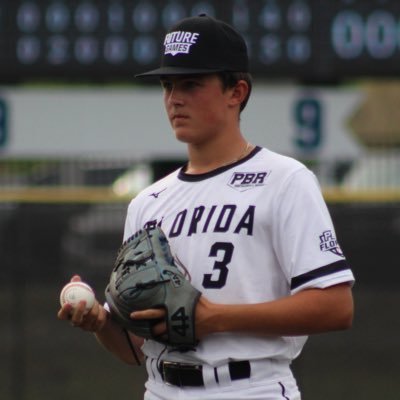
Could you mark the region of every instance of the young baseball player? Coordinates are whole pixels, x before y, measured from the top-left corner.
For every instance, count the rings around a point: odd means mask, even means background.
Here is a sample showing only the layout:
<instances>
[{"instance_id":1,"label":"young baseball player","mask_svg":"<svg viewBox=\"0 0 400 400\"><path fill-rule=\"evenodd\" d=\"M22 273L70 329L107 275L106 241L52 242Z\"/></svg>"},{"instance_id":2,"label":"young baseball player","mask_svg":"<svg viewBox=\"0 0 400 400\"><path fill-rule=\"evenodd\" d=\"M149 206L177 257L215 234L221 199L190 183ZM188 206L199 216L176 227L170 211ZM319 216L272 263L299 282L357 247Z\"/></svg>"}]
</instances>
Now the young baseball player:
<instances>
[{"instance_id":1,"label":"young baseball player","mask_svg":"<svg viewBox=\"0 0 400 400\"><path fill-rule=\"evenodd\" d=\"M290 367L292 360L300 354L308 335L350 328L353 315L352 286L354 278L337 241L334 228L315 176L300 162L248 142L240 130L240 115L250 95L251 87L246 46L242 37L229 25L205 15L183 19L167 33L164 40L161 68L139 75L159 77L163 90L166 113L177 140L187 143L188 161L186 165L142 191L129 205L125 227L125 239L140 229L160 226L167 236L174 256L188 271L192 283L202 294L195 310L195 327L199 345L188 351L180 352L153 340L145 340L123 330L111 319L107 310L97 302L88 315L84 315L83 306L75 309L70 317L71 308L66 304L59 312L59 318L72 320L73 324L94 332L99 342L124 361L135 364L138 356L144 359L148 373L145 400L176 399L220 400L225 399L300 400L300 393ZM164 311L156 308L132 313L132 319L164 318ZM163 335L166 329L165 321L154 326L155 334Z\"/></svg>"}]
</instances>

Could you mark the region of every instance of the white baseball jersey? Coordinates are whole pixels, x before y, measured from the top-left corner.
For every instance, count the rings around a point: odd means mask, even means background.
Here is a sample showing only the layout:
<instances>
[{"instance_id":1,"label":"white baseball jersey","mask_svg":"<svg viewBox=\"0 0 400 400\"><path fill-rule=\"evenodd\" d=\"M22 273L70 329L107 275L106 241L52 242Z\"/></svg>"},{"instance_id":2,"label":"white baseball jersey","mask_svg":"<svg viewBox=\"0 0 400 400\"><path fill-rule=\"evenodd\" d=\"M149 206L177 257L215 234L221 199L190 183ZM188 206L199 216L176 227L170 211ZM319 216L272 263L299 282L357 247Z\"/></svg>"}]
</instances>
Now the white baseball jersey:
<instances>
[{"instance_id":1,"label":"white baseball jersey","mask_svg":"<svg viewBox=\"0 0 400 400\"><path fill-rule=\"evenodd\" d=\"M210 301L223 304L260 303L275 300L307 288L324 288L344 282L352 282L354 277L339 247L332 222L314 174L298 161L278 154L264 148L256 147L248 156L237 162L200 175L186 175L183 169L177 170L147 188L134 198L128 208L124 240L143 227L160 225L169 239L172 252L178 262L184 265L189 272L192 284ZM272 358L290 361L299 354L307 338L301 337L258 336L242 333L225 332L210 335L202 340L195 351L163 353L163 357L173 361L207 363L213 366L221 365L231 359L246 360ZM154 341L147 340L142 349L147 356L157 359L166 347Z\"/></svg>"}]
</instances>

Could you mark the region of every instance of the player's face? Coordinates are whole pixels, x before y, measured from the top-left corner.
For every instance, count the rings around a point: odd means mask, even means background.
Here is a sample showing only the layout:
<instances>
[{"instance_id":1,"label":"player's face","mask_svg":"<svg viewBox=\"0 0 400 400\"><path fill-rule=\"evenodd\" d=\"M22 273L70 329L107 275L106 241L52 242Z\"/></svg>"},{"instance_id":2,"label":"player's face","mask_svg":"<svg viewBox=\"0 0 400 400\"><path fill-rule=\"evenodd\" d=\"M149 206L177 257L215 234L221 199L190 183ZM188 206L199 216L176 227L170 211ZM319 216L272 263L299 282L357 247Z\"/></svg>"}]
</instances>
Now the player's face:
<instances>
[{"instance_id":1,"label":"player's face","mask_svg":"<svg viewBox=\"0 0 400 400\"><path fill-rule=\"evenodd\" d=\"M230 90L223 90L222 84L218 76L214 75L201 75L162 77L161 82L164 92L164 102L168 117L177 139L189 144L199 144L212 139L215 135L224 130L229 122L229 116L228 112L230 101Z\"/></svg>"}]
</instances>

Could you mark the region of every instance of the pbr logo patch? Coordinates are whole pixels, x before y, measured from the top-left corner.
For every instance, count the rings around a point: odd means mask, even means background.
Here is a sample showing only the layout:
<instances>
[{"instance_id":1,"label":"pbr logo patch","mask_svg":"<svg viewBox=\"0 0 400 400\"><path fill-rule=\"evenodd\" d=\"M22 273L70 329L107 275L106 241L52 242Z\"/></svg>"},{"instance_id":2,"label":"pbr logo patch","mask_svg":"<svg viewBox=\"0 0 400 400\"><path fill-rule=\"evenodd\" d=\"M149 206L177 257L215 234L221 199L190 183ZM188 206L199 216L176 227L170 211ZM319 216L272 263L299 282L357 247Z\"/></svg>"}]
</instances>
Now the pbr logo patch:
<instances>
[{"instance_id":1,"label":"pbr logo patch","mask_svg":"<svg viewBox=\"0 0 400 400\"><path fill-rule=\"evenodd\" d=\"M228 186L236 190L241 191L245 191L251 189L255 187L264 186L266 180L270 173L270 171L264 171L262 172L235 172L231 177Z\"/></svg>"},{"instance_id":2,"label":"pbr logo patch","mask_svg":"<svg viewBox=\"0 0 400 400\"><path fill-rule=\"evenodd\" d=\"M323 234L319 236L320 242L320 250L324 252L329 251L337 255L342 257L344 256L342 251L336 239L331 230L327 230L322 233Z\"/></svg>"},{"instance_id":3,"label":"pbr logo patch","mask_svg":"<svg viewBox=\"0 0 400 400\"><path fill-rule=\"evenodd\" d=\"M193 32L177 31L173 32L169 33L165 36L164 42L165 50L164 54L169 54L173 56L180 54L189 54L190 49L193 44L196 44L200 33Z\"/></svg>"}]
</instances>

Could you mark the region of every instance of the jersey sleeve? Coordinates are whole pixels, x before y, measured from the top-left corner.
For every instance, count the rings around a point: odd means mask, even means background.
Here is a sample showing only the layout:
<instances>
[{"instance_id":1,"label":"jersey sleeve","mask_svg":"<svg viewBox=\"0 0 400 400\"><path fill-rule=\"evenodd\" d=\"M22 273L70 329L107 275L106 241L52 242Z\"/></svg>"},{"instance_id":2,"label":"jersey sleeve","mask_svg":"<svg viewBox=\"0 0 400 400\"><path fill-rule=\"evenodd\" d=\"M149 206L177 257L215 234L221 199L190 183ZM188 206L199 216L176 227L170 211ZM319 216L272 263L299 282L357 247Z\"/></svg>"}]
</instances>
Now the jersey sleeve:
<instances>
[{"instance_id":1,"label":"jersey sleeve","mask_svg":"<svg viewBox=\"0 0 400 400\"><path fill-rule=\"evenodd\" d=\"M324 288L341 283L348 282L352 284L354 280L354 276L342 251L338 242L332 220L322 194L317 180L314 174L306 168L298 170L285 180L277 197L276 219L274 224L276 233L274 246L280 263L289 282L291 293L295 293L306 288Z\"/></svg>"},{"instance_id":2,"label":"jersey sleeve","mask_svg":"<svg viewBox=\"0 0 400 400\"><path fill-rule=\"evenodd\" d=\"M125 220L124 231L123 240L125 241L142 227L139 225L138 212L138 199L133 199L129 205L127 211L126 217Z\"/></svg>"}]
</instances>

